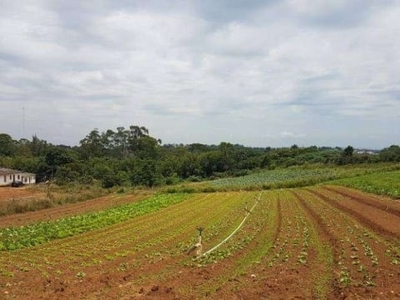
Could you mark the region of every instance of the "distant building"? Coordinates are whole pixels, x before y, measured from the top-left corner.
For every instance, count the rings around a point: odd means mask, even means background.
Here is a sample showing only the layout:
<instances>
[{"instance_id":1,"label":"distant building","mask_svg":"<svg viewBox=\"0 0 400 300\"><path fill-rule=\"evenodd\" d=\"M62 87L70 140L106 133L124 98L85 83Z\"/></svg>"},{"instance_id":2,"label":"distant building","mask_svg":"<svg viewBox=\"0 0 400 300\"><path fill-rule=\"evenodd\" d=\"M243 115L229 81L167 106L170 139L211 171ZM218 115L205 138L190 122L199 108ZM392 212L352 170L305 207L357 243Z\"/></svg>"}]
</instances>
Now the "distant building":
<instances>
[{"instance_id":1,"label":"distant building","mask_svg":"<svg viewBox=\"0 0 400 300\"><path fill-rule=\"evenodd\" d=\"M363 149L357 149L356 148L355 153L360 154L378 155L379 153L379 152L375 150Z\"/></svg>"},{"instance_id":2,"label":"distant building","mask_svg":"<svg viewBox=\"0 0 400 300\"><path fill-rule=\"evenodd\" d=\"M29 173L17 170L8 169L4 168L0 168L0 186L6 186L10 185L14 181L20 181L24 184L35 184L36 182L36 175L32 173Z\"/></svg>"}]
</instances>

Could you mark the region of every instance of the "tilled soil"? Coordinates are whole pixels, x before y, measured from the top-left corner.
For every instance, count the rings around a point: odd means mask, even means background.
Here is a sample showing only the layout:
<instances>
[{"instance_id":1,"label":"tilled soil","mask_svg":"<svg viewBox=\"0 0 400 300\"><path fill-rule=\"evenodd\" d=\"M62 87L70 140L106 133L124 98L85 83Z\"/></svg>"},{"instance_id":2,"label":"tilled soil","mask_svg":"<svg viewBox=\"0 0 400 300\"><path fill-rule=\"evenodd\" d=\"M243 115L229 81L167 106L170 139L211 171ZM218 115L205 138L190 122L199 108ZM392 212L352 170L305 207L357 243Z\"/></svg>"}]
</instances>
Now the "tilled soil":
<instances>
[{"instance_id":1,"label":"tilled soil","mask_svg":"<svg viewBox=\"0 0 400 300\"><path fill-rule=\"evenodd\" d=\"M185 251L194 240L195 227L206 223L204 242L205 251L221 241L242 218L242 204L251 202L255 194L246 192L203 194L157 212L140 217L100 230L61 240L54 241L37 247L5 253L0 261L0 299L225 299L400 299L400 202L341 187L327 186L321 187L265 192L260 203L237 234L211 260L189 257ZM114 199L109 196L65 207L60 207L47 212L19 215L20 220L42 220L54 215L59 217L107 207L115 201L136 201L129 196ZM0 225L5 223L7 218L0 218Z\"/></svg>"}]
</instances>

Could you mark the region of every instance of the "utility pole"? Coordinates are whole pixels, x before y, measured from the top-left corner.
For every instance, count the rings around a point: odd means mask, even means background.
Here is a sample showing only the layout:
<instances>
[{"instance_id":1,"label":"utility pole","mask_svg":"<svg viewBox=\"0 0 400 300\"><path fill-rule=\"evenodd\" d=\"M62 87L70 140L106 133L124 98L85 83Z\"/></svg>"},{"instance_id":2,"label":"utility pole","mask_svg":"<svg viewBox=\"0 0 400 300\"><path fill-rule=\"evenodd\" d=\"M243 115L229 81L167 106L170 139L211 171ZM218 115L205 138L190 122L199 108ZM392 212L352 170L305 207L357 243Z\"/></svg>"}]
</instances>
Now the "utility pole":
<instances>
[{"instance_id":1,"label":"utility pole","mask_svg":"<svg viewBox=\"0 0 400 300\"><path fill-rule=\"evenodd\" d=\"M22 137L25 138L25 107L23 107L23 133Z\"/></svg>"}]
</instances>

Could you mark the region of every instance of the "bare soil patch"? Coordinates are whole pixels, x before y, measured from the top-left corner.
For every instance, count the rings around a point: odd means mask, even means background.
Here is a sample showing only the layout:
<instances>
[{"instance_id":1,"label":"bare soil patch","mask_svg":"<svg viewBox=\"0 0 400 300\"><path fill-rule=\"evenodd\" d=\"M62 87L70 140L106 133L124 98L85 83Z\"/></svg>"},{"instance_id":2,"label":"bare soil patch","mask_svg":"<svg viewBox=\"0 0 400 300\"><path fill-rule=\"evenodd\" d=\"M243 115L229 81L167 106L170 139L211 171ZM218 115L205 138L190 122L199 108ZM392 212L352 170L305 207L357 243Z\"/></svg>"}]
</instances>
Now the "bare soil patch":
<instances>
[{"instance_id":1,"label":"bare soil patch","mask_svg":"<svg viewBox=\"0 0 400 300\"><path fill-rule=\"evenodd\" d=\"M11 187L0 187L0 202L4 201L8 201L14 199L19 199L30 198L34 196L39 196L44 195L44 193L37 190L35 190L28 186L27 186L17 188Z\"/></svg>"}]
</instances>

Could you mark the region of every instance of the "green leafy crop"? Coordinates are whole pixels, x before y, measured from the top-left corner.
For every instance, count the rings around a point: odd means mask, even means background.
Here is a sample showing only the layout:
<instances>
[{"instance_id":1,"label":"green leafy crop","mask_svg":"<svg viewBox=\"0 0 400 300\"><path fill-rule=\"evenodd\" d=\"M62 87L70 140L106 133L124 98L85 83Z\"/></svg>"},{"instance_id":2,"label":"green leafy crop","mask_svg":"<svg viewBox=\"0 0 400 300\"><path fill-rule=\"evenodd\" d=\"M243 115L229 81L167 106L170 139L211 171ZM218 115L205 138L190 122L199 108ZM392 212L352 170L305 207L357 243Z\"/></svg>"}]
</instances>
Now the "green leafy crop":
<instances>
[{"instance_id":1,"label":"green leafy crop","mask_svg":"<svg viewBox=\"0 0 400 300\"><path fill-rule=\"evenodd\" d=\"M137 202L94 213L79 215L50 222L42 222L26 226L6 228L0 230L0 251L10 250L14 250L41 244L51 240L65 238L118 223L135 217L159 210L168 206L183 201L191 196L187 194L159 194L150 198Z\"/></svg>"}]
</instances>

